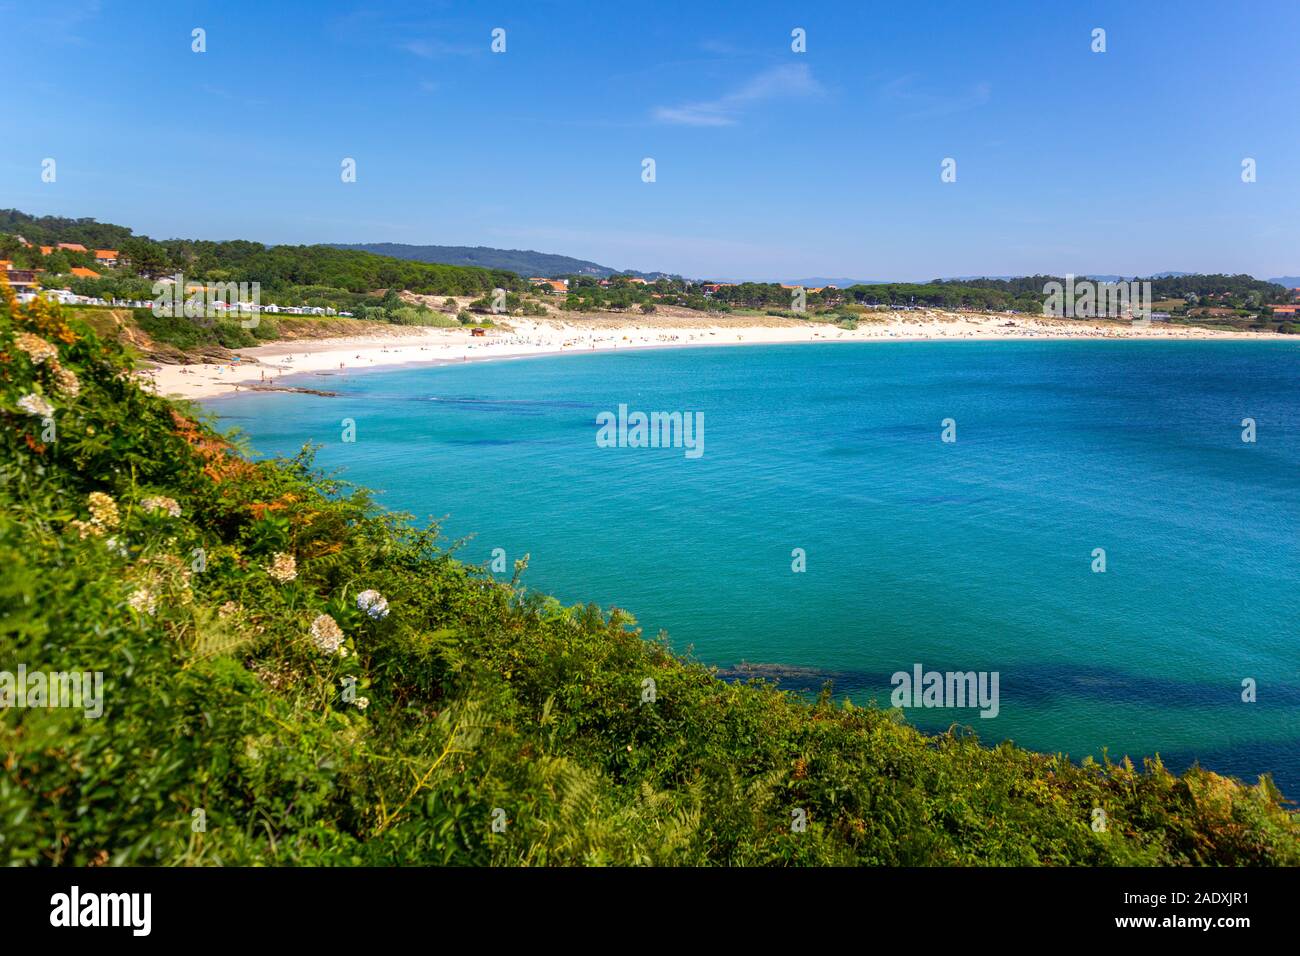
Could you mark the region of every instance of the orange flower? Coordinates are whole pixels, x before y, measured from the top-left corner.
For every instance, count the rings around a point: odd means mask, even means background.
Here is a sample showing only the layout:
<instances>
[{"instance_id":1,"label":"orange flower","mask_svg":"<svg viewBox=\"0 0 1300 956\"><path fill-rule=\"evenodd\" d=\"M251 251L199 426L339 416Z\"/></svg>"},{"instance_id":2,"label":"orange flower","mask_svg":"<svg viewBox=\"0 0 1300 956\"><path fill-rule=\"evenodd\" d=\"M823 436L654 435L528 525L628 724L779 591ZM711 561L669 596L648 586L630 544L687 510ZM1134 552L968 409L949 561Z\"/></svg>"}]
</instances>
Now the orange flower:
<instances>
[{"instance_id":1,"label":"orange flower","mask_svg":"<svg viewBox=\"0 0 1300 956\"><path fill-rule=\"evenodd\" d=\"M247 477L255 473L255 466L232 453L230 442L210 437L194 422L175 411L171 410L175 433L186 441L205 464L202 470L213 482L219 484L229 479Z\"/></svg>"}]
</instances>

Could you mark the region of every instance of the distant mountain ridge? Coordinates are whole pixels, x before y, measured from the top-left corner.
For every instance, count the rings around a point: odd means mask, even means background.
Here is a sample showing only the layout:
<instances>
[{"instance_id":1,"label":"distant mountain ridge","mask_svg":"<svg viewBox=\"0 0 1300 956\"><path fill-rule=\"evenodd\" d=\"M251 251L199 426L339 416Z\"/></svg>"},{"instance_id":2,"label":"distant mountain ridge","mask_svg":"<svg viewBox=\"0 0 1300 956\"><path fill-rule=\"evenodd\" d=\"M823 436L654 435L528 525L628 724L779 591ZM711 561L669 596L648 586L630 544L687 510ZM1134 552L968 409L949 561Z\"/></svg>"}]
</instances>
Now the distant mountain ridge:
<instances>
[{"instance_id":1,"label":"distant mountain ridge","mask_svg":"<svg viewBox=\"0 0 1300 956\"><path fill-rule=\"evenodd\" d=\"M552 277L580 275L604 278L617 274L626 274L652 280L662 277L668 277L668 273L656 272L645 273L634 270L619 270L590 261L562 255L526 250L510 250L479 246L472 247L432 245L415 245L400 243L372 243L342 244L330 244L333 248L361 251L419 262L510 270L523 277Z\"/></svg>"},{"instance_id":2,"label":"distant mountain ridge","mask_svg":"<svg viewBox=\"0 0 1300 956\"><path fill-rule=\"evenodd\" d=\"M890 280L862 279L855 279L840 277L806 277L792 280L786 280L784 284L816 288L828 286L834 286L841 289L848 288L855 285L865 285L888 284Z\"/></svg>"},{"instance_id":3,"label":"distant mountain ridge","mask_svg":"<svg viewBox=\"0 0 1300 956\"><path fill-rule=\"evenodd\" d=\"M1168 271L1142 276L1111 274L1073 273L1080 280L1085 278L1100 282L1110 282L1129 281L1134 278L1151 279L1179 278L1195 274L1190 272L1174 271ZM1029 277L1024 275L971 275L946 277L936 281L952 281L959 282L979 280L1010 281Z\"/></svg>"}]
</instances>

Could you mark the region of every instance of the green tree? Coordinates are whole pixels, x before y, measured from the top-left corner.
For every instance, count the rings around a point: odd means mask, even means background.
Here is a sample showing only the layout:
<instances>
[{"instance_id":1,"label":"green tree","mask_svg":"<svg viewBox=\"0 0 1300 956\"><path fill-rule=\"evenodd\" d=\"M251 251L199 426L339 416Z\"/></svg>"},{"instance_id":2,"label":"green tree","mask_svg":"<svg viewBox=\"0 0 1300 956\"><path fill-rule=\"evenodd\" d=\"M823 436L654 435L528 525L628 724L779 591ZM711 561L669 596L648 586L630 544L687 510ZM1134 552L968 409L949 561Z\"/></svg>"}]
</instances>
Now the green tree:
<instances>
[{"instance_id":1,"label":"green tree","mask_svg":"<svg viewBox=\"0 0 1300 956\"><path fill-rule=\"evenodd\" d=\"M169 264L169 257L165 248L160 244L147 239L134 237L123 242L119 252L128 259L132 267L140 274L153 279L167 271Z\"/></svg>"}]
</instances>

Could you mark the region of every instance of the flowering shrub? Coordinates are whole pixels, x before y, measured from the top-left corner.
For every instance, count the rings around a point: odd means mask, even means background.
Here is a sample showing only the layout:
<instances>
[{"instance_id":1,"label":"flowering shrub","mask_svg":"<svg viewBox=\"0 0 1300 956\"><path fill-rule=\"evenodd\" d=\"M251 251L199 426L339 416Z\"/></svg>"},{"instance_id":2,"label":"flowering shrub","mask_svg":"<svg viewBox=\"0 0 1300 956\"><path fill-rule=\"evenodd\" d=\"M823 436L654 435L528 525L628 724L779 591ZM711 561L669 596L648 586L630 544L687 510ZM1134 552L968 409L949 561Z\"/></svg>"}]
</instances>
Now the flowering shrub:
<instances>
[{"instance_id":1,"label":"flowering shrub","mask_svg":"<svg viewBox=\"0 0 1300 956\"><path fill-rule=\"evenodd\" d=\"M344 634L334 619L327 614L321 614L314 619L310 628L310 635L313 643L317 649L327 654L339 654L343 656L347 656L347 649L343 646Z\"/></svg>"},{"instance_id":2,"label":"flowering shrub","mask_svg":"<svg viewBox=\"0 0 1300 956\"><path fill-rule=\"evenodd\" d=\"M387 617L389 612L388 602L379 592L371 589L358 593L356 601L357 608L374 620L381 620Z\"/></svg>"},{"instance_id":3,"label":"flowering shrub","mask_svg":"<svg viewBox=\"0 0 1300 956\"><path fill-rule=\"evenodd\" d=\"M297 573L296 559L292 554L276 553L267 571L273 579L282 584L288 583L296 579Z\"/></svg>"},{"instance_id":4,"label":"flowering shrub","mask_svg":"<svg viewBox=\"0 0 1300 956\"><path fill-rule=\"evenodd\" d=\"M1143 773L1126 762L1080 765L1006 745L987 749L968 734L923 736L890 712L807 701L765 686L729 684L640 636L630 615L525 594L442 549L436 530L378 510L366 494L313 472L309 451L289 460L251 462L186 409L147 394L134 383L123 351L39 301L20 308L6 295L0 310L0 660L51 671L103 671L104 709L97 720L66 709L0 709L0 864L467 864L1300 864L1295 824L1267 779L1252 787L1198 769L1176 777L1153 760ZM790 807L806 810L807 832L791 832ZM498 806L509 816L504 833L490 826ZM646 677L656 681L655 702L640 700ZM1100 834L1089 825L1103 807L1110 825ZM207 829L191 828L200 809Z\"/></svg>"},{"instance_id":5,"label":"flowering shrub","mask_svg":"<svg viewBox=\"0 0 1300 956\"><path fill-rule=\"evenodd\" d=\"M30 393L18 399L17 403L18 407L30 415L40 418L47 418L54 414L55 409L44 397L36 393Z\"/></svg>"},{"instance_id":6,"label":"flowering shrub","mask_svg":"<svg viewBox=\"0 0 1300 956\"><path fill-rule=\"evenodd\" d=\"M159 512L173 518L180 517L182 512L178 503L175 499L165 496L151 496L144 498L141 502L141 507L147 512Z\"/></svg>"}]
</instances>

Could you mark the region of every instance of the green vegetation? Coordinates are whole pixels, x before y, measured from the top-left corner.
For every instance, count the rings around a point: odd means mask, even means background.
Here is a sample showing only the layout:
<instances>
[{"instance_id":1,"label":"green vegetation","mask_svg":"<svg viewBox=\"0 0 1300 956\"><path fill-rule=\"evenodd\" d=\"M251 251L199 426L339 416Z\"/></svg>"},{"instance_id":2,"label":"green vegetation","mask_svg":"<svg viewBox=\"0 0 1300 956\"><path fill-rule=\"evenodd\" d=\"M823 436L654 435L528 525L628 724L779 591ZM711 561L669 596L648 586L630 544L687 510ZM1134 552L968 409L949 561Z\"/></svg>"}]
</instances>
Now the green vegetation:
<instances>
[{"instance_id":1,"label":"green vegetation","mask_svg":"<svg viewBox=\"0 0 1300 956\"><path fill-rule=\"evenodd\" d=\"M1287 288L1279 284L1256 279L1246 274L1231 275L1221 274L1190 274L1179 276L1170 276L1152 280L1152 293L1154 298L1162 299L1183 298L1203 299L1207 297L1216 297L1226 302L1233 303L1233 307L1249 308L1271 302L1288 302L1291 294Z\"/></svg>"},{"instance_id":2,"label":"green vegetation","mask_svg":"<svg viewBox=\"0 0 1300 956\"><path fill-rule=\"evenodd\" d=\"M34 245L55 245L59 242L82 244L92 251L96 249L119 249L121 243L132 236L132 229L122 226L98 222L92 218L71 218L55 216L35 217L13 209L0 209L0 233L19 234Z\"/></svg>"},{"instance_id":3,"label":"green vegetation","mask_svg":"<svg viewBox=\"0 0 1300 956\"><path fill-rule=\"evenodd\" d=\"M367 494L314 472L308 450L293 459L253 463L184 410L142 391L129 375L125 352L45 301L18 307L0 282L0 591L0 662L32 672L103 671L103 711L97 720L69 708L0 709L0 864L1241 864L1300 864L1295 823L1267 778L1252 787L1198 769L1176 777L1159 765L1098 764L979 744L968 731L925 737L888 711L797 697L760 684L729 684L641 636L623 610L568 606L518 585L526 558L509 584L455 558L436 534L376 508ZM806 833L791 828L794 810L807 813ZM1104 809L1109 826L1094 832L1095 807Z\"/></svg>"},{"instance_id":4,"label":"green vegetation","mask_svg":"<svg viewBox=\"0 0 1300 956\"><path fill-rule=\"evenodd\" d=\"M858 304L897 307L911 306L954 310L999 311L1013 311L1031 314L1042 314L1044 297L1044 284L1053 280L1049 277L1033 277L1027 279L1002 282L998 280L938 281L923 284L899 283L857 285L843 291L845 301Z\"/></svg>"},{"instance_id":5,"label":"green vegetation","mask_svg":"<svg viewBox=\"0 0 1300 956\"><path fill-rule=\"evenodd\" d=\"M684 285L681 281L663 280L652 285L644 285L630 282L624 277L615 276L607 286L601 286L597 280L582 276L570 276L567 294L560 306L563 310L582 312L613 311L630 311L658 301L677 305L686 295ZM656 294L669 297L663 300L656 300Z\"/></svg>"},{"instance_id":6,"label":"green vegetation","mask_svg":"<svg viewBox=\"0 0 1300 956\"><path fill-rule=\"evenodd\" d=\"M381 289L397 289L423 294L468 295L486 292L494 288L523 289L523 282L512 273L474 268L420 263L322 246L266 246L247 241L219 242L169 240L159 244L165 255L163 267L150 269L151 274L183 273L187 279L261 283L264 301L277 301L277 296L292 295L294 290L309 287L353 293L363 293Z\"/></svg>"},{"instance_id":7,"label":"green vegetation","mask_svg":"<svg viewBox=\"0 0 1300 956\"><path fill-rule=\"evenodd\" d=\"M185 352L195 351L204 346L218 345L227 349L247 348L259 344L259 340L271 340L278 337L279 325L269 317L260 317L256 327L244 329L238 318L197 319L180 316L156 316L151 309L136 308L131 311L137 325L156 342L170 345Z\"/></svg>"},{"instance_id":8,"label":"green vegetation","mask_svg":"<svg viewBox=\"0 0 1300 956\"><path fill-rule=\"evenodd\" d=\"M70 287L79 294L111 299L151 299L153 279L178 273L188 282L258 282L262 304L301 305L355 312L367 306L376 306L375 294L386 290L441 295L479 295L497 288L522 291L528 284L511 272L464 266L429 264L322 245L304 246L270 246L243 240L220 242L174 239L159 242L133 234L127 227L54 217L33 217L14 210L0 210L0 259L11 259L17 268L40 268L48 274L43 284ZM95 263L94 248L115 248L123 257L124 266L115 270ZM91 250L86 254L57 249L43 257L39 245L78 241ZM75 279L66 275L75 266L91 267L102 279ZM387 312L405 305L398 302L378 305ZM18 234L32 245L18 243Z\"/></svg>"},{"instance_id":9,"label":"green vegetation","mask_svg":"<svg viewBox=\"0 0 1300 956\"><path fill-rule=\"evenodd\" d=\"M1163 303L1174 320L1217 325L1225 328L1289 332L1289 321L1273 320L1267 305L1290 301L1291 294L1284 286L1254 278L1248 275L1188 274L1144 280L1138 277L1130 281L1150 281L1153 303ZM851 301L897 305L911 304L943 308L969 308L1039 313L1043 311L1043 290L1048 283L1065 284L1065 277L1040 276L1009 279L983 279L936 281L922 285L855 286L848 291ZM1223 309L1231 310L1233 315L1221 315Z\"/></svg>"},{"instance_id":10,"label":"green vegetation","mask_svg":"<svg viewBox=\"0 0 1300 956\"><path fill-rule=\"evenodd\" d=\"M578 311L630 310L645 304L673 305L707 311L759 310L767 314L806 319L822 312L842 311L843 306L919 307L989 311L1013 310L1035 314L1043 312L1042 281L1035 290L986 287L976 283L942 282L919 284L902 283L854 286L847 289L824 288L819 291L805 291L805 312L792 310L794 288L777 283L748 282L721 286L704 296L699 283L688 284L678 279L663 279L647 284L634 283L616 275L603 287L590 277L572 276L563 309Z\"/></svg>"}]
</instances>

